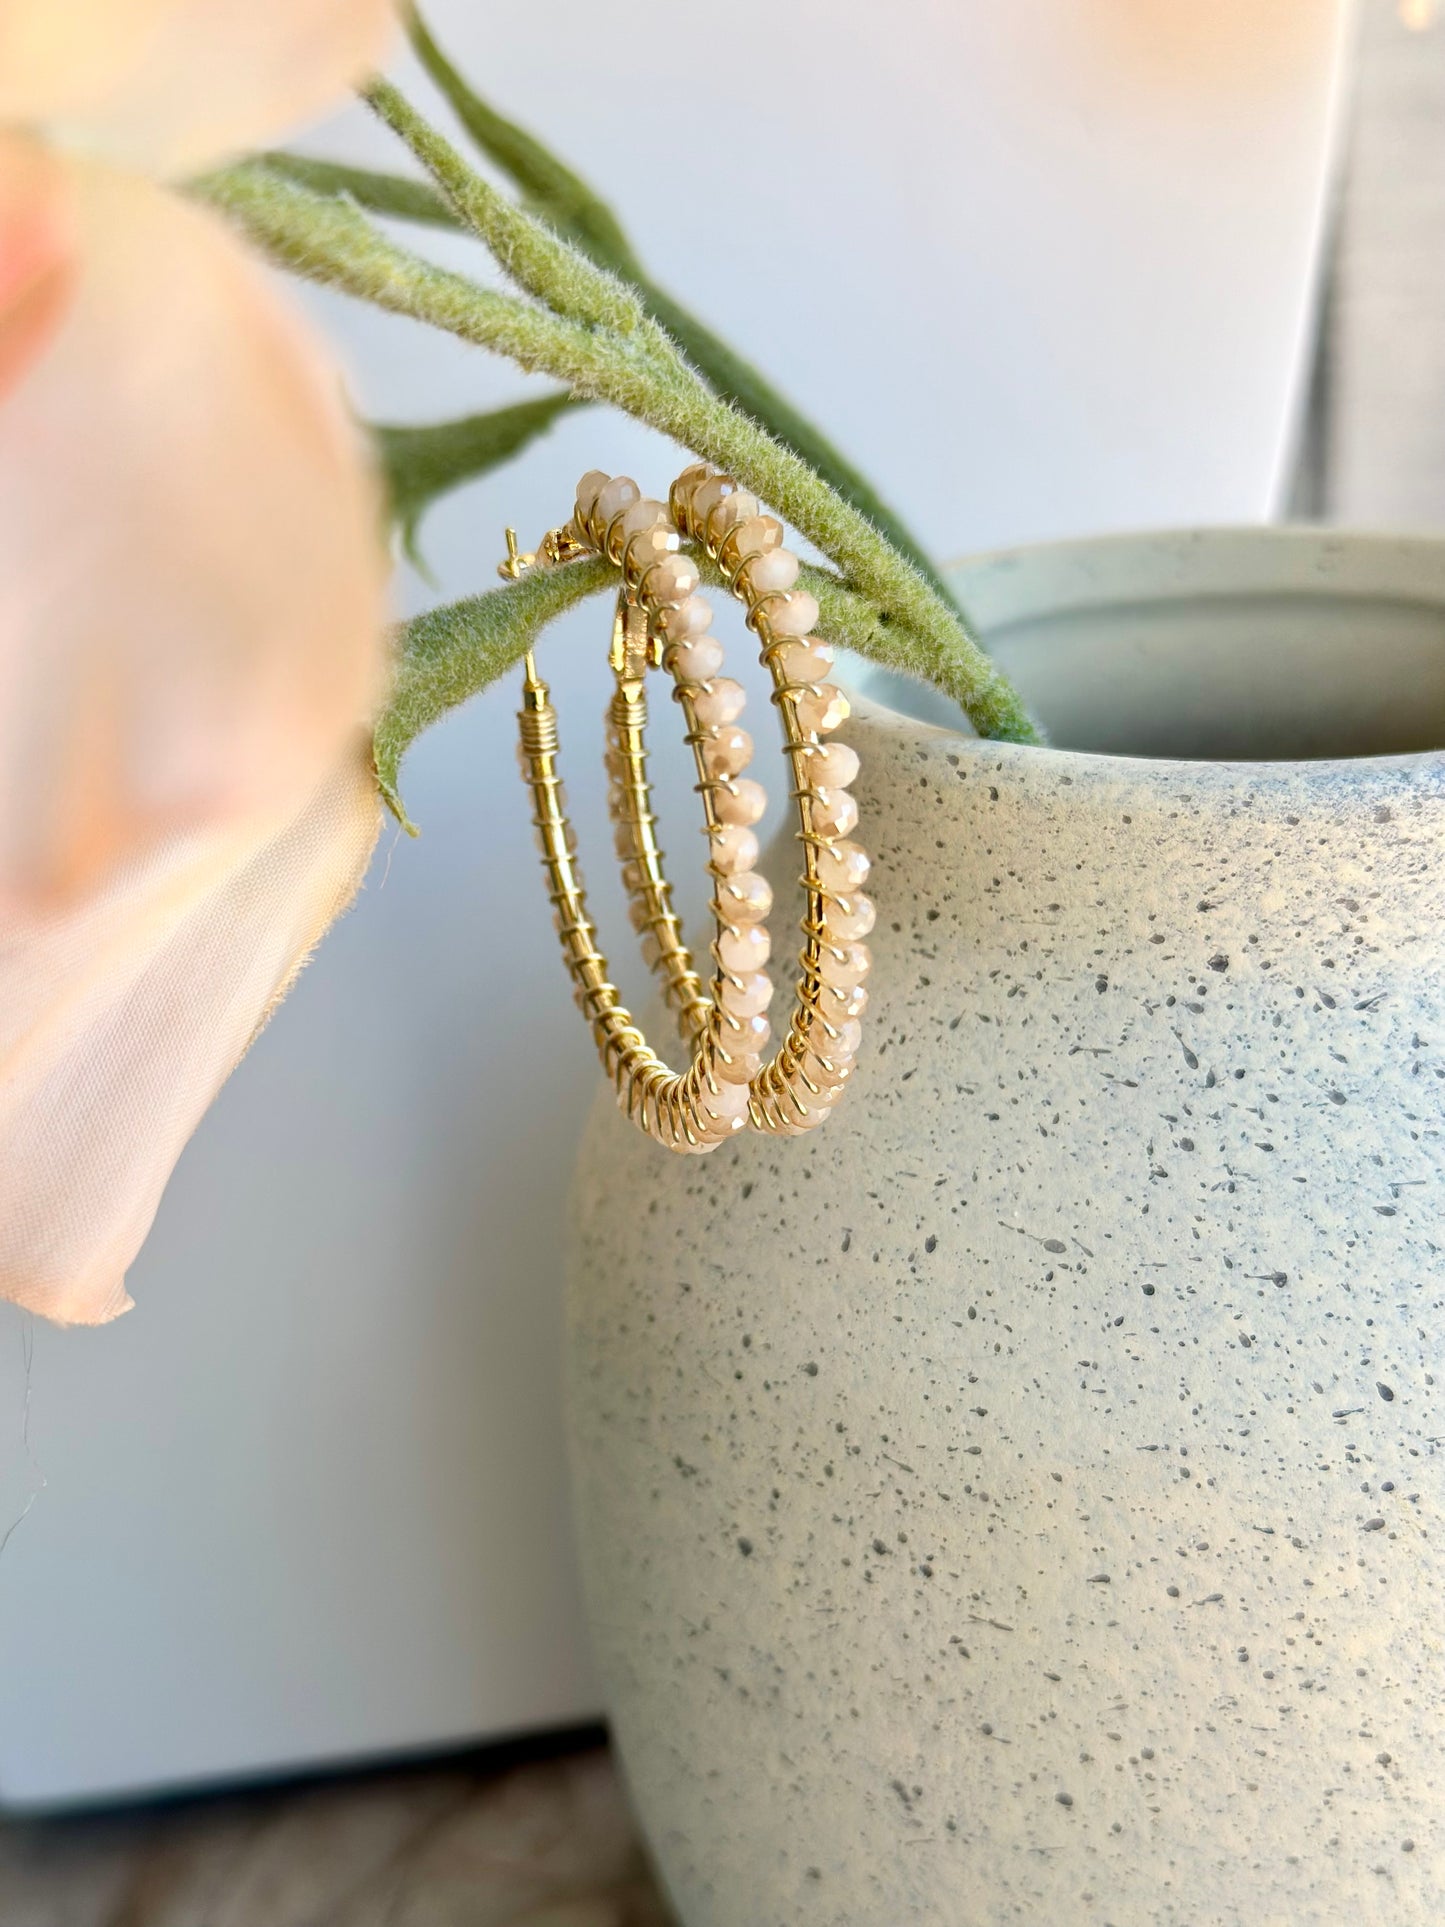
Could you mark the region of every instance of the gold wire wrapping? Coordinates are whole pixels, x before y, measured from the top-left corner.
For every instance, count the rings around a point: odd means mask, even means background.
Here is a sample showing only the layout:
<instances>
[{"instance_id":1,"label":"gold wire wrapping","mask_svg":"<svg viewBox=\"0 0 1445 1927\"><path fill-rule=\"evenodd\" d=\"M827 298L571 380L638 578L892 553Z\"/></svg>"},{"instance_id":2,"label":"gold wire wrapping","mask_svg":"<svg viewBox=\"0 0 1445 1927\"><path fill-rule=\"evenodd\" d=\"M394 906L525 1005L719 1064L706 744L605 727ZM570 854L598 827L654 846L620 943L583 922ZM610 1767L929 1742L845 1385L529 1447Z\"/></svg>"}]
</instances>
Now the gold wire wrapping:
<instances>
[{"instance_id":1,"label":"gold wire wrapping","mask_svg":"<svg viewBox=\"0 0 1445 1927\"><path fill-rule=\"evenodd\" d=\"M609 801L632 919L692 1056L687 1071L674 1073L649 1046L612 984L589 915L557 766L556 711L528 653L519 757L534 800L534 816L567 969L622 1108L644 1131L678 1150L711 1150L746 1122L764 1132L794 1134L826 1116L851 1075L851 1050L840 1028L860 1009L867 994L826 981L824 955L847 956L827 932L828 891L820 879L817 852L840 839L817 830L810 760L820 749L818 732L801 726L797 699L820 693L816 682L790 680L781 661L786 645L807 639L775 632L769 612L790 600L786 590L756 592L735 538L742 516L715 533L712 517L736 486L727 476L714 477L722 491L700 519L691 510L700 471L689 470L674 483L668 499L672 530L658 524L621 534L628 503L602 528L579 508L567 527L549 532L537 556L519 556L512 530L500 573L511 578L535 562L550 567L584 553L604 554L622 573L610 660L617 682L607 710ZM651 667L672 666L710 840L721 826L716 797L736 780L710 771L704 751L712 733L699 725L694 695L664 634L669 610L687 598L654 594L653 572L675 552L683 535L697 541L718 564L758 640L783 730L803 859L804 909L798 983L787 1031L776 1054L741 1085L764 1025L735 1016L723 1002L728 986L744 987L722 962L721 938L733 931L721 903L726 879L715 869L713 976L707 987L685 943L658 841L647 771L645 678ZM819 1066L827 1082L815 1082L804 1062ZM771 520L770 546L781 543L781 528Z\"/></svg>"},{"instance_id":2,"label":"gold wire wrapping","mask_svg":"<svg viewBox=\"0 0 1445 1927\"><path fill-rule=\"evenodd\" d=\"M618 852L624 862L624 883L629 895L634 929L656 949L647 962L661 981L666 1000L677 1015L685 1038L696 1037L705 1030L713 1007L684 941L664 868L664 854L656 837L656 818L652 810L645 741L647 709L644 681L652 649L641 609L620 597L611 660L618 683L608 708L610 810L620 834Z\"/></svg>"}]
</instances>

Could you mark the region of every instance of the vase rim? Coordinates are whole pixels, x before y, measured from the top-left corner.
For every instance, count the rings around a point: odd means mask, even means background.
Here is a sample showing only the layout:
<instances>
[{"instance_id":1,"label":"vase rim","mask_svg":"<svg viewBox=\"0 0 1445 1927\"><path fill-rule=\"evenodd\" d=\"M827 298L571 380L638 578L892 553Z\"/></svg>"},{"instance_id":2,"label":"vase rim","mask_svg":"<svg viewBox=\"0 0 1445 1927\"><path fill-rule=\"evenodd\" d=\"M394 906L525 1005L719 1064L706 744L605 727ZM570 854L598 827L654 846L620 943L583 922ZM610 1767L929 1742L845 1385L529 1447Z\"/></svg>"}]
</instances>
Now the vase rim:
<instances>
[{"instance_id":1,"label":"vase rim","mask_svg":"<svg viewBox=\"0 0 1445 1927\"><path fill-rule=\"evenodd\" d=\"M940 729L966 743L1021 756L1110 768L1262 778L1269 771L1327 781L1370 770L1445 773L1445 535L1285 524L1123 531L998 548L954 563L944 570L984 643L1049 725L1049 707L1063 701L1066 726L1057 745L1021 745L978 738L948 697L868 663L852 665L846 679L869 703L908 726ZM1384 738L1376 747L1307 749L1302 753L1188 751L1190 720L1199 709L1216 709L1215 734L1239 735L1239 718L1267 745L1271 708L1282 737L1310 733L1302 717L1311 700L1323 705L1327 723L1316 733L1328 746L1358 728ZM1088 739L1128 733L1128 723L1099 726L1102 674L1091 673L1088 651L1098 649L1101 629L1111 638L1099 664L1133 700L1146 744L1138 749ZM1362 650L1359 623L1365 606L1373 606L1376 627ZM1181 747L1150 748L1162 719ZM1070 701L1090 712L1081 731L1067 720ZM1361 697L1390 711L1367 721ZM1397 749L1387 745L1397 728L1416 738ZM1440 732L1438 740L1418 740L1422 728ZM1056 684L1076 685L1060 699Z\"/></svg>"},{"instance_id":2,"label":"vase rim","mask_svg":"<svg viewBox=\"0 0 1445 1927\"><path fill-rule=\"evenodd\" d=\"M1445 587L1445 532L1389 526L1328 524L1302 521L1262 522L1221 522L1112 530L1047 537L1016 543L1007 543L950 557L939 566L946 577L964 575L971 579L995 565L1050 556L1087 558L1114 552L1181 546L1203 550L1245 546L1265 551L1324 549L1377 558L1392 550L1427 557L1442 571L1438 581Z\"/></svg>"}]
</instances>

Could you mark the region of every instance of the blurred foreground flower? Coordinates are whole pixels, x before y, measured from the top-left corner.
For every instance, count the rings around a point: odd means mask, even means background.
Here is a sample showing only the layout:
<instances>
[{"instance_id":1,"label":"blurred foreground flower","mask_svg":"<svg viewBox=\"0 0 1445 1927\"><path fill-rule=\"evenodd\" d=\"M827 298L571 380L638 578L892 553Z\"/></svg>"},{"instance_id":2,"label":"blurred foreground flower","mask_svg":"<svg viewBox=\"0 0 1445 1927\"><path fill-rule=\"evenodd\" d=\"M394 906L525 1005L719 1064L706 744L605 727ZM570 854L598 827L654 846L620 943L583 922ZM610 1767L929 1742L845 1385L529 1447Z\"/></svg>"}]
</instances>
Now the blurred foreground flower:
<instances>
[{"instance_id":1,"label":"blurred foreground flower","mask_svg":"<svg viewBox=\"0 0 1445 1927\"><path fill-rule=\"evenodd\" d=\"M186 1136L313 944L358 886L380 819L362 738L384 678L385 564L378 493L333 367L229 230L161 185L315 113L377 61L390 18L389 0L0 0L0 1293L64 1320L93 1323L126 1308L123 1280Z\"/></svg>"},{"instance_id":2,"label":"blurred foreground flower","mask_svg":"<svg viewBox=\"0 0 1445 1927\"><path fill-rule=\"evenodd\" d=\"M368 757L359 749L288 819L246 822L194 834L117 868L83 906L5 920L0 944L0 1293L62 1322L102 1323L130 1307L123 1276L149 1228L176 1159L224 1080L315 945L357 889L375 841L379 809Z\"/></svg>"}]
</instances>

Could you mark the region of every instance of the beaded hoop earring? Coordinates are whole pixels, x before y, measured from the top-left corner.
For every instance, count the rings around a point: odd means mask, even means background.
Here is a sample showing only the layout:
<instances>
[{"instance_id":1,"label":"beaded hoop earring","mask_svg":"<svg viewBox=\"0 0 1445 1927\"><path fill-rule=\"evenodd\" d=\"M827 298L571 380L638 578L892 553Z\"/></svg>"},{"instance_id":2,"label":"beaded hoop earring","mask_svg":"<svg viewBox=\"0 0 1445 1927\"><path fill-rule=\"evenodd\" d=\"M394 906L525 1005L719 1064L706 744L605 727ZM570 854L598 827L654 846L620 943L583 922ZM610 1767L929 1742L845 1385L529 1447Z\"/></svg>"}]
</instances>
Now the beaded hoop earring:
<instances>
[{"instance_id":1,"label":"beaded hoop earring","mask_svg":"<svg viewBox=\"0 0 1445 1927\"><path fill-rule=\"evenodd\" d=\"M612 983L591 922L557 766L559 745L556 710L528 652L518 758L534 800L534 821L573 991L625 1113L649 1135L678 1152L708 1151L746 1125L752 1073L771 1033L764 1013L772 990L765 973L767 932L718 916L713 949L717 969L706 993L682 941L654 834L645 767L645 675L666 649L681 664L711 616L705 600L695 595L698 567L682 554L662 503L642 503L635 483L594 474L583 478L573 521L548 535L537 556L517 556L513 534L501 573L512 577L534 562L550 567L592 552L607 557L622 573L610 658L618 683L608 711L611 800L635 924L645 931L692 1049L687 1070L674 1072L651 1048ZM761 815L765 800L757 785L740 776L740 730L714 742L686 694L683 706L705 794L727 797L720 807L743 828ZM747 843L723 837L714 852L719 862L748 856ZM731 875L738 884L751 872L741 864Z\"/></svg>"},{"instance_id":2,"label":"beaded hoop earring","mask_svg":"<svg viewBox=\"0 0 1445 1927\"><path fill-rule=\"evenodd\" d=\"M783 526L732 478L703 463L684 470L670 490L670 507L678 533L694 539L721 569L734 596L742 602L773 682L773 702L780 713L804 857L801 971L790 1026L778 1054L753 1077L750 1121L758 1128L791 1135L810 1128L827 1116L844 1091L859 1050L871 957L864 940L875 924L874 905L861 891L871 866L867 854L849 837L859 818L851 790L860 762L852 748L824 740L846 720L850 708L840 689L826 680L835 660L831 645L810 633L819 619L817 599L797 586L800 562L783 544Z\"/></svg>"},{"instance_id":3,"label":"beaded hoop earring","mask_svg":"<svg viewBox=\"0 0 1445 1927\"><path fill-rule=\"evenodd\" d=\"M547 536L537 556L518 556L511 530L504 576L597 553L617 566L622 576L610 658L617 686L608 711L609 801L634 924L693 1055L687 1072L672 1072L651 1050L611 985L589 916L556 766L556 711L528 653L519 749L569 973L622 1107L649 1134L679 1151L707 1151L743 1126L792 1135L822 1120L842 1093L858 1049L869 953L858 939L872 926L872 905L858 894L869 860L845 835L857 818L847 787L858 771L853 751L819 741L849 713L845 698L823 679L833 660L829 646L807 634L818 617L815 599L793 588L799 564L781 545L782 526L728 478L699 465L678 478L667 505L642 499L635 482L594 471L581 480L572 521ZM751 737L737 725L745 700L741 686L721 676L722 659L696 565L679 551L679 532L695 536L723 568L759 639L782 717L805 856L802 973L788 1037L770 1063L761 1056L769 1041L769 886L754 870L759 848L752 828L766 807L761 786L742 774L752 755ZM695 757L714 882L714 975L706 991L682 938L657 842L647 779L645 675L657 665L670 670Z\"/></svg>"}]
</instances>

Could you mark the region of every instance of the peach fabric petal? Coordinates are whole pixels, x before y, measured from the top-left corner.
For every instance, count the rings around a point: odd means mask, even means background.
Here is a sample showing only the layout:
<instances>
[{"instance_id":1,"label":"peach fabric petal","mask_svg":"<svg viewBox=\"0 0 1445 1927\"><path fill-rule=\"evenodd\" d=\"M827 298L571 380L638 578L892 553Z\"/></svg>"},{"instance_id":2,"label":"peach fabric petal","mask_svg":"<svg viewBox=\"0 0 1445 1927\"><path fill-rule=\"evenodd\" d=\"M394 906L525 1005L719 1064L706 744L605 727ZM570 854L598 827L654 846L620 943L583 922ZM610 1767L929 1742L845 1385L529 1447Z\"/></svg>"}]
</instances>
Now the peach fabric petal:
<instances>
[{"instance_id":1,"label":"peach fabric petal","mask_svg":"<svg viewBox=\"0 0 1445 1927\"><path fill-rule=\"evenodd\" d=\"M377 490L334 372L264 273L220 222L148 181L71 162L83 261L73 302L48 349L0 403L0 921L10 906L84 890L112 863L189 828L288 804L307 792L373 707L384 670L385 568Z\"/></svg>"},{"instance_id":2,"label":"peach fabric petal","mask_svg":"<svg viewBox=\"0 0 1445 1927\"><path fill-rule=\"evenodd\" d=\"M57 328L75 281L75 220L69 173L43 146L23 136L0 131L0 398L23 375Z\"/></svg>"},{"instance_id":3,"label":"peach fabric petal","mask_svg":"<svg viewBox=\"0 0 1445 1927\"><path fill-rule=\"evenodd\" d=\"M87 151L152 174L182 177L241 150L270 142L341 103L344 92L380 67L397 24L392 0L182 0L170 6L133 66L105 97L88 105L71 128L63 119L56 128L60 139L83 141Z\"/></svg>"},{"instance_id":4,"label":"peach fabric petal","mask_svg":"<svg viewBox=\"0 0 1445 1927\"><path fill-rule=\"evenodd\" d=\"M153 33L164 16L177 10L183 0L0 0L0 120L36 125L60 115L79 115L124 82L126 76L141 60Z\"/></svg>"},{"instance_id":5,"label":"peach fabric petal","mask_svg":"<svg viewBox=\"0 0 1445 1927\"><path fill-rule=\"evenodd\" d=\"M62 1323L104 1323L129 1307L124 1274L144 1240L177 1157L222 1084L325 931L358 888L379 829L379 806L367 757L357 746L292 818L185 837L114 874L86 904L0 925L0 1295Z\"/></svg>"}]
</instances>

